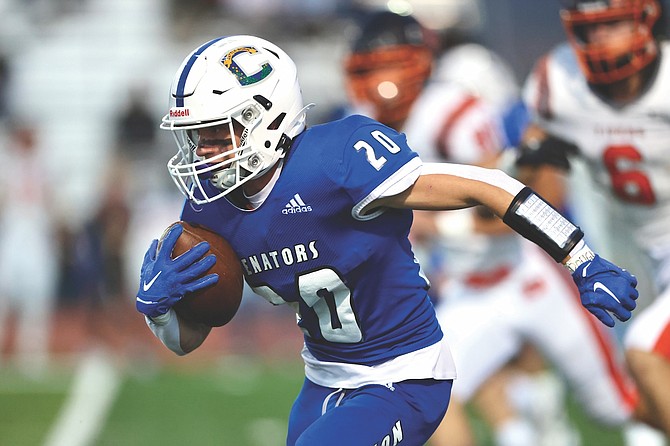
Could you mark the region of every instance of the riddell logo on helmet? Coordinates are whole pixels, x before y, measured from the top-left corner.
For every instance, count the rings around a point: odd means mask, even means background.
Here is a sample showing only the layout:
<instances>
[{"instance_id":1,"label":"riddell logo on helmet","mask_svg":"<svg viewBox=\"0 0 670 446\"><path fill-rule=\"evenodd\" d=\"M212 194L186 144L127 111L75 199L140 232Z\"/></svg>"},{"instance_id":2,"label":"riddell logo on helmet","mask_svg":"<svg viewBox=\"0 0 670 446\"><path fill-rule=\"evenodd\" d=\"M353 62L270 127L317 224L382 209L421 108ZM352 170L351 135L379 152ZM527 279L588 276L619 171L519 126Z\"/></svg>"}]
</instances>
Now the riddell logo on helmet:
<instances>
[{"instance_id":1,"label":"riddell logo on helmet","mask_svg":"<svg viewBox=\"0 0 670 446\"><path fill-rule=\"evenodd\" d=\"M186 108L173 108L169 110L169 115L171 118L182 117L186 117L190 116L190 109Z\"/></svg>"}]
</instances>

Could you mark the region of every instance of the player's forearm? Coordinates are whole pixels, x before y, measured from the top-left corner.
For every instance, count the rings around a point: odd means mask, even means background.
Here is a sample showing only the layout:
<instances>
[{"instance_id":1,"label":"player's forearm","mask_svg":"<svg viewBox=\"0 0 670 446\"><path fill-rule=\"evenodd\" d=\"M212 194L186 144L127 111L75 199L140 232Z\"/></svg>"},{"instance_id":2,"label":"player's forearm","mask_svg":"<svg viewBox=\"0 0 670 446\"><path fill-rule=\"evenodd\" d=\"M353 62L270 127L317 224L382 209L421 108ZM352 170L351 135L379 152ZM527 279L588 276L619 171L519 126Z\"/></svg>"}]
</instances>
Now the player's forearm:
<instances>
[{"instance_id":1,"label":"player's forearm","mask_svg":"<svg viewBox=\"0 0 670 446\"><path fill-rule=\"evenodd\" d=\"M531 189L499 170L462 165L429 163L424 165L422 174L411 188L392 199L390 206L418 209L443 210L463 208L479 204L486 206L510 227L542 248L558 262L565 263L571 258L570 268L574 270L576 261L594 255L582 242L583 232L566 219Z\"/></svg>"},{"instance_id":2,"label":"player's forearm","mask_svg":"<svg viewBox=\"0 0 670 446\"><path fill-rule=\"evenodd\" d=\"M425 163L422 169L422 173L413 186L403 193L386 199L380 204L392 207L398 207L427 210L449 210L465 208L481 204L488 208L497 215L502 218L514 197L525 185L499 170L482 168L476 166L441 163Z\"/></svg>"}]
</instances>

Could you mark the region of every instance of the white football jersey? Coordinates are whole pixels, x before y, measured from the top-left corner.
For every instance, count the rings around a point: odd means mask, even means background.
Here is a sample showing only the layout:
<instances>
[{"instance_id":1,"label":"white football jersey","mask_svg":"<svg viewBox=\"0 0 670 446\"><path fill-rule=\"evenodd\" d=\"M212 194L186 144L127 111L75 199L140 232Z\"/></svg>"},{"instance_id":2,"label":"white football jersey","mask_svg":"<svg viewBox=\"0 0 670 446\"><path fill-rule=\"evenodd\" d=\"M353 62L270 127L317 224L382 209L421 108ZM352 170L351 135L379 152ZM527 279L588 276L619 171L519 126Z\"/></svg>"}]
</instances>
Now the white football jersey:
<instances>
[{"instance_id":1,"label":"white football jersey","mask_svg":"<svg viewBox=\"0 0 670 446\"><path fill-rule=\"evenodd\" d=\"M441 80L433 78L413 105L404 129L411 147L418 152L424 162L446 162L466 164L479 164L494 157L504 147L505 141L500 113L471 90L459 83ZM517 235L488 236L472 232L470 214L473 209L440 213L437 218L441 236L439 242L447 260L444 267L449 276L458 277L496 270L503 266L511 267L519 262L520 252Z\"/></svg>"},{"instance_id":2,"label":"white football jersey","mask_svg":"<svg viewBox=\"0 0 670 446\"><path fill-rule=\"evenodd\" d=\"M467 88L496 108L504 113L510 105L519 100L520 91L514 74L510 66L497 54L491 50L479 44L471 42L455 46L444 53L437 61L433 76L434 79L457 83Z\"/></svg>"},{"instance_id":3,"label":"white football jersey","mask_svg":"<svg viewBox=\"0 0 670 446\"><path fill-rule=\"evenodd\" d=\"M577 290L571 280L567 271L531 242L524 241L523 260L502 280L492 287L473 287L461 282L447 282L444 293L449 299L436 307L438 318L450 343L458 374L452 393L453 397L468 402L491 376L519 353L524 343L531 342L568 383L568 387L575 391L574 396L588 415L606 425L619 425L629 418L635 401L634 392L622 366L613 335L581 306Z\"/></svg>"},{"instance_id":4,"label":"white football jersey","mask_svg":"<svg viewBox=\"0 0 670 446\"><path fill-rule=\"evenodd\" d=\"M459 377L453 388L453 395L468 402L484 382L516 355L524 342L532 342L568 381L588 414L607 424L618 424L629 418L632 408L627 378L616 357L615 343L593 317L581 306L569 273L539 248L512 231L498 235L477 234L472 217L473 209L441 212L436 215L439 236L437 251L444 254L444 262L434 278L440 281L438 317L453 350ZM411 147L426 161L478 164L489 161L501 151L506 140L500 126L506 105L513 102L518 91L504 72L496 73L497 64L485 53L467 46L441 61L445 64L437 69L431 81L414 104L404 129ZM599 377L597 385L593 384L593 376Z\"/></svg>"},{"instance_id":5,"label":"white football jersey","mask_svg":"<svg viewBox=\"0 0 670 446\"><path fill-rule=\"evenodd\" d=\"M534 115L534 119L548 132L577 145L592 177L613 199L618 217L622 219L641 247L647 250L670 243L670 153L670 60L662 56L655 80L639 99L623 107L614 106L591 90L581 72L573 51L568 44L561 44L540 61L524 86L524 99ZM662 45L662 52L668 52L668 43Z\"/></svg>"}]
</instances>

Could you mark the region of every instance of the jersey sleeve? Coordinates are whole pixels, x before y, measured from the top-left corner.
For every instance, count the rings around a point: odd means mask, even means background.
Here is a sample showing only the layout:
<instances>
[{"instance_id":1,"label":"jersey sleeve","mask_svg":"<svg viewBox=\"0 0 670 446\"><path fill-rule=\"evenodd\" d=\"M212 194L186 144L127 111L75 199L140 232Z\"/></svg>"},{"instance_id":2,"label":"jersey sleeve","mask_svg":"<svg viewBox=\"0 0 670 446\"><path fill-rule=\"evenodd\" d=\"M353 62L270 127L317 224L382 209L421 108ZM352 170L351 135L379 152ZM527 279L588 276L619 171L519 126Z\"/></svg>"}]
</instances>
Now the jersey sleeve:
<instances>
[{"instance_id":1,"label":"jersey sleeve","mask_svg":"<svg viewBox=\"0 0 670 446\"><path fill-rule=\"evenodd\" d=\"M348 194L354 204L351 215L358 220L373 219L385 210L380 209L368 214L361 213L366 206L378 198L399 194L415 183L420 173L421 162L416 153L411 150L404 135L371 119L360 116L344 119L342 132L349 135L342 148L339 168L328 169L327 173L336 184Z\"/></svg>"},{"instance_id":2,"label":"jersey sleeve","mask_svg":"<svg viewBox=\"0 0 670 446\"><path fill-rule=\"evenodd\" d=\"M507 144L503 135L502 117L497 115L492 108L487 106L482 100L473 96L466 96L458 107L445 117L441 130L437 137L436 145L443 158L453 162L475 164L493 156L503 149Z\"/></svg>"},{"instance_id":3,"label":"jersey sleeve","mask_svg":"<svg viewBox=\"0 0 670 446\"><path fill-rule=\"evenodd\" d=\"M573 84L579 84L575 80L582 76L572 48L565 42L558 45L539 59L535 64L523 87L523 100L531 115L533 121L543 124L552 122L557 118L556 114L562 103L561 98L566 96L566 90L571 89Z\"/></svg>"}]
</instances>

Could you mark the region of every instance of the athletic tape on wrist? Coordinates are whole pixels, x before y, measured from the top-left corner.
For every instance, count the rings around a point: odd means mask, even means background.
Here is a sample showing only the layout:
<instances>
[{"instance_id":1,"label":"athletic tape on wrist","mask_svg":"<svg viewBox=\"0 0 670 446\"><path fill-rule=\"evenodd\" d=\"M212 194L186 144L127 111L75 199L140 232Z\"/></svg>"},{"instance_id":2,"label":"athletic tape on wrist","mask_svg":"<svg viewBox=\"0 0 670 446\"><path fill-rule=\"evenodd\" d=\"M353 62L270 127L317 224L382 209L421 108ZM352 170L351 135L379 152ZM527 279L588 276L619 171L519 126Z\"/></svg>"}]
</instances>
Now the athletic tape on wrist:
<instances>
[{"instance_id":1,"label":"athletic tape on wrist","mask_svg":"<svg viewBox=\"0 0 670 446\"><path fill-rule=\"evenodd\" d=\"M557 262L561 262L567 257L578 242L582 239L584 235L580 228L571 223L529 187L524 187L514 198L504 216L503 221L522 236L535 243L543 249Z\"/></svg>"},{"instance_id":2,"label":"athletic tape on wrist","mask_svg":"<svg viewBox=\"0 0 670 446\"><path fill-rule=\"evenodd\" d=\"M595 258L595 254L582 239L571 251L565 264L565 265L571 272L575 272L578 267L582 264Z\"/></svg>"}]
</instances>

